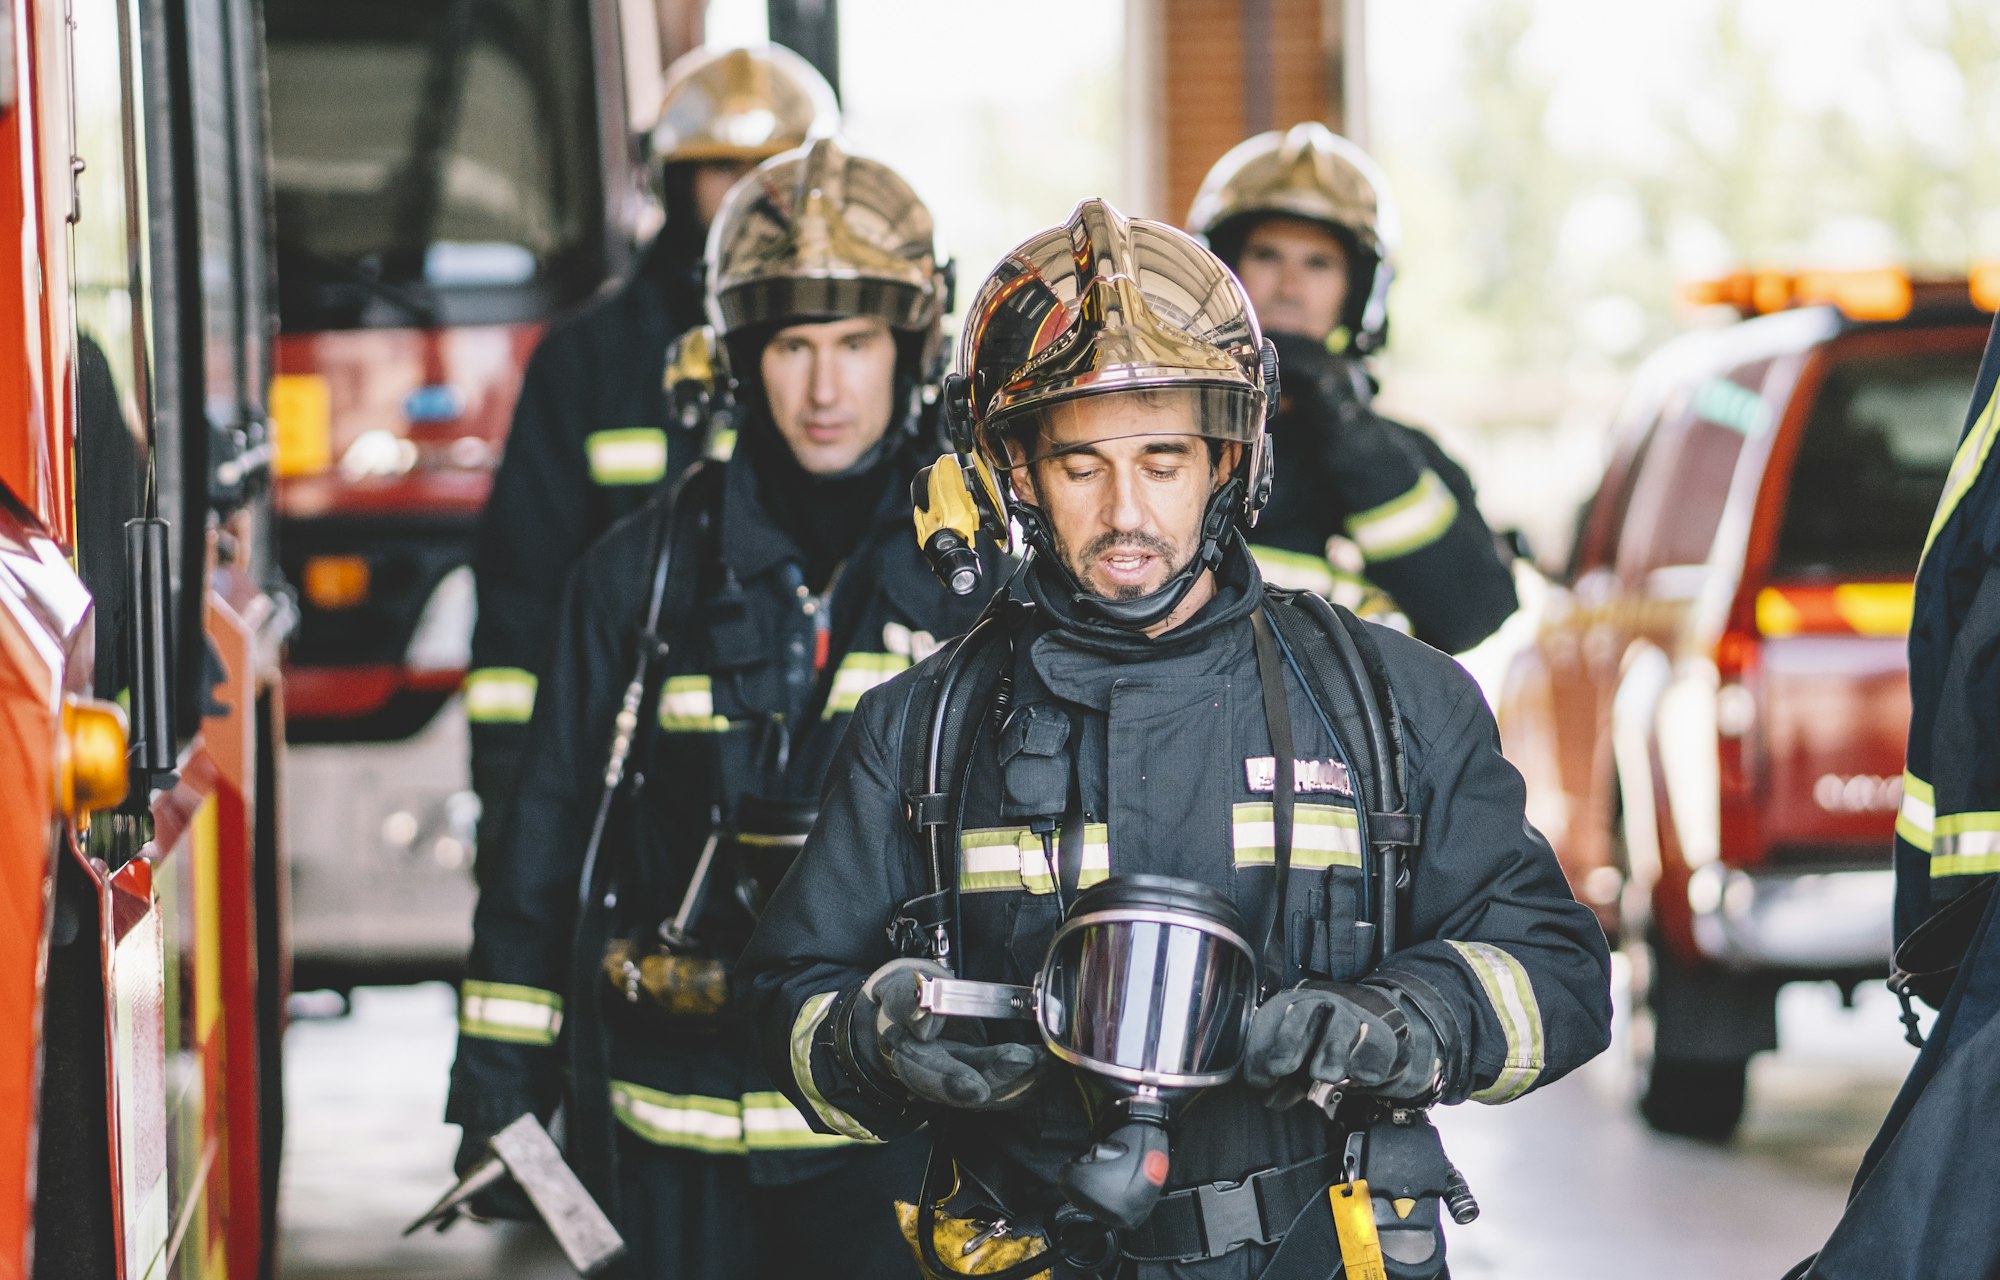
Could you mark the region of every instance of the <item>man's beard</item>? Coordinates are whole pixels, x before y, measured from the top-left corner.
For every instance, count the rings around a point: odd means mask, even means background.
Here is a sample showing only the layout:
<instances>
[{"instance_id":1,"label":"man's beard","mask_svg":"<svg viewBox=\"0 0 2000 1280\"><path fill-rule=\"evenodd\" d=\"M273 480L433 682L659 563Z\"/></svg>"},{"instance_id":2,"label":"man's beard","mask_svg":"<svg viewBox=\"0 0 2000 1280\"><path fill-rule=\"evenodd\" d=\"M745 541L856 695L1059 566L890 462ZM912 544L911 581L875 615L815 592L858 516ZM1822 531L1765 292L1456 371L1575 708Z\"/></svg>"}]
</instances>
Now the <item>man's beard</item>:
<instances>
[{"instance_id":1,"label":"man's beard","mask_svg":"<svg viewBox=\"0 0 2000 1280\"><path fill-rule=\"evenodd\" d=\"M1193 560L1193 552L1177 558L1177 548L1163 539L1145 533L1107 533L1094 539L1077 554L1072 554L1058 534L1056 540L1059 557L1079 585L1107 599L1121 601L1138 599L1159 590L1160 586L1145 587L1139 584L1121 584L1111 587L1108 594L1096 591L1088 576L1088 567L1099 558L1116 550L1136 551L1155 556L1171 567L1159 585L1169 582Z\"/></svg>"}]
</instances>

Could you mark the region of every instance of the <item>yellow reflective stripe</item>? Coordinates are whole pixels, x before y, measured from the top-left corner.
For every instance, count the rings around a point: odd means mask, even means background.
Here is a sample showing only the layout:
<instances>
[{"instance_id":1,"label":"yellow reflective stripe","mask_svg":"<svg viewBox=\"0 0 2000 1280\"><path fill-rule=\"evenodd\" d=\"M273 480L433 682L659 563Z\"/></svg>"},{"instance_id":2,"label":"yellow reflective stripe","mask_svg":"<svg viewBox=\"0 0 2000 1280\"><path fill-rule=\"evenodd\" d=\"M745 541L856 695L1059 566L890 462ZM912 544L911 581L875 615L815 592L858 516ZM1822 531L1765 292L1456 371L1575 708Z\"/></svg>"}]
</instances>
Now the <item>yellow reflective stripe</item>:
<instances>
[{"instance_id":1,"label":"yellow reflective stripe","mask_svg":"<svg viewBox=\"0 0 2000 1280\"><path fill-rule=\"evenodd\" d=\"M1924 546L1926 557L1934 540L1982 471L2000 428L2000 413L1996 413L1996 407L2000 407L2000 388L1996 388L1957 451L1947 477L1943 493L1928 530Z\"/></svg>"},{"instance_id":2,"label":"yellow reflective stripe","mask_svg":"<svg viewBox=\"0 0 2000 1280\"><path fill-rule=\"evenodd\" d=\"M1930 871L1933 878L2000 872L2000 812L1973 812L1936 815L1931 851Z\"/></svg>"},{"instance_id":3,"label":"yellow reflective stripe","mask_svg":"<svg viewBox=\"0 0 2000 1280\"><path fill-rule=\"evenodd\" d=\"M1055 887L1040 836L1023 827L966 830L960 840L960 892L965 893L1025 890L1034 894L1051 894ZM1089 887L1109 877L1108 825L1101 823L1086 823L1078 888Z\"/></svg>"},{"instance_id":4,"label":"yellow reflective stripe","mask_svg":"<svg viewBox=\"0 0 2000 1280\"><path fill-rule=\"evenodd\" d=\"M460 997L458 1026L462 1035L511 1043L546 1046L554 1044L563 1022L563 1000L554 992L518 985L469 980L463 983Z\"/></svg>"},{"instance_id":5,"label":"yellow reflective stripe","mask_svg":"<svg viewBox=\"0 0 2000 1280\"><path fill-rule=\"evenodd\" d=\"M1492 1104L1507 1102L1527 1092L1545 1067L1543 1026L1538 1003L1525 968L1503 949L1493 944L1449 941L1476 977L1501 1026L1506 1042L1505 1062L1492 1085L1470 1096L1475 1101Z\"/></svg>"},{"instance_id":6,"label":"yellow reflective stripe","mask_svg":"<svg viewBox=\"0 0 2000 1280\"><path fill-rule=\"evenodd\" d=\"M1426 469L1410 491L1377 507L1351 517L1346 523L1347 533L1369 561L1392 559L1418 550L1440 538L1457 518L1458 508L1455 497L1434 471Z\"/></svg>"},{"instance_id":7,"label":"yellow reflective stripe","mask_svg":"<svg viewBox=\"0 0 2000 1280\"><path fill-rule=\"evenodd\" d=\"M665 476L668 460L668 446L665 432L661 429L644 427L600 431L589 434L584 441L592 480L598 484L608 486L622 486L654 483Z\"/></svg>"},{"instance_id":8,"label":"yellow reflective stripe","mask_svg":"<svg viewBox=\"0 0 2000 1280\"><path fill-rule=\"evenodd\" d=\"M473 723L527 723L531 717L538 686L537 678L526 670L517 668L482 668L469 671L461 685L467 719Z\"/></svg>"},{"instance_id":9,"label":"yellow reflective stripe","mask_svg":"<svg viewBox=\"0 0 2000 1280\"><path fill-rule=\"evenodd\" d=\"M843 657L833 679L823 718L854 711L862 694L909 668L912 659L906 654L851 652Z\"/></svg>"},{"instance_id":10,"label":"yellow reflective stripe","mask_svg":"<svg viewBox=\"0 0 2000 1280\"><path fill-rule=\"evenodd\" d=\"M611 1104L618 1120L639 1137L654 1144L714 1154L742 1154L747 1152L741 1102L731 1099L666 1093L628 1082L613 1080L610 1085Z\"/></svg>"},{"instance_id":11,"label":"yellow reflective stripe","mask_svg":"<svg viewBox=\"0 0 2000 1280\"><path fill-rule=\"evenodd\" d=\"M773 1091L746 1093L742 1100L742 1118L744 1139L747 1149L772 1151L822 1148L853 1145L857 1139L838 1134L823 1134L812 1129L807 1119L784 1094ZM881 1141L871 1136L864 1141L875 1142Z\"/></svg>"},{"instance_id":12,"label":"yellow reflective stripe","mask_svg":"<svg viewBox=\"0 0 2000 1280\"><path fill-rule=\"evenodd\" d=\"M661 729L670 732L722 732L730 729L730 720L714 713L711 680L705 673L670 677L663 686L658 707L658 724Z\"/></svg>"},{"instance_id":13,"label":"yellow reflective stripe","mask_svg":"<svg viewBox=\"0 0 2000 1280\"><path fill-rule=\"evenodd\" d=\"M1927 853L1932 850L1934 821L1934 794L1931 786L1906 770L1903 776L1902 796L1895 825L1896 835L1913 846Z\"/></svg>"},{"instance_id":14,"label":"yellow reflective stripe","mask_svg":"<svg viewBox=\"0 0 2000 1280\"><path fill-rule=\"evenodd\" d=\"M1250 550L1259 567L1261 575L1266 582L1281 589L1310 591L1324 595L1331 591L1336 580L1332 566L1325 558L1263 545L1251 545Z\"/></svg>"},{"instance_id":15,"label":"yellow reflective stripe","mask_svg":"<svg viewBox=\"0 0 2000 1280\"><path fill-rule=\"evenodd\" d=\"M706 457L713 461L722 462L728 461L732 455L738 439L738 433L734 428L724 427L712 428L705 451Z\"/></svg>"},{"instance_id":16,"label":"yellow reflective stripe","mask_svg":"<svg viewBox=\"0 0 2000 1280\"><path fill-rule=\"evenodd\" d=\"M789 1058L795 1080L819 1119L839 1134L858 1141L874 1141L877 1137L856 1119L827 1100L817 1086L813 1075L811 1059L812 1046L818 1027L829 1014L838 993L828 992L809 997L795 1019L789 1042Z\"/></svg>"},{"instance_id":17,"label":"yellow reflective stripe","mask_svg":"<svg viewBox=\"0 0 2000 1280\"><path fill-rule=\"evenodd\" d=\"M1361 864L1358 822L1354 811L1345 807L1310 803L1295 803L1290 865L1298 869L1359 868ZM1252 802L1233 805L1234 863L1238 867L1275 865L1275 828L1273 804L1265 802Z\"/></svg>"}]
</instances>

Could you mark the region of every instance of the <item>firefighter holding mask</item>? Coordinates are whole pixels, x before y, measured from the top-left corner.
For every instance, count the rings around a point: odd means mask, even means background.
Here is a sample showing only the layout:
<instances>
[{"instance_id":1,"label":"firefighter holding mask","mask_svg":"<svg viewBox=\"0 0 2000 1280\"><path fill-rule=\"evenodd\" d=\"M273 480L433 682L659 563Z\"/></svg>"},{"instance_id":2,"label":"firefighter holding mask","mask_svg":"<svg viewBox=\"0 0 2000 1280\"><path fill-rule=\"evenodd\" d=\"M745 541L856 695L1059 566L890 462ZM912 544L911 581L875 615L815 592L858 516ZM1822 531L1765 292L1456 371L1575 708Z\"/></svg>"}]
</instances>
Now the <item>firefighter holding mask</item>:
<instances>
[{"instance_id":1,"label":"firefighter holding mask","mask_svg":"<svg viewBox=\"0 0 2000 1280\"><path fill-rule=\"evenodd\" d=\"M549 678L537 703L515 824L483 876L447 1118L465 1127L460 1172L478 1158L489 1135L525 1111L546 1117L563 1098L571 1160L628 1238L631 1277L782 1275L796 1268L798 1240L810 1240L831 1274L875 1277L910 1271L890 1202L913 1191L924 1160L922 1140L864 1141L816 1132L754 1064L728 989L728 968L809 825L831 758L860 695L970 625L977 606L938 585L908 533L917 418L948 300L948 273L925 204L889 169L824 140L765 162L728 195L708 243L709 314L724 346L741 420L740 442L728 462L706 461L616 527L582 558L565 594ZM619 784L607 789L607 759L623 762Z\"/></svg>"},{"instance_id":2,"label":"firefighter holding mask","mask_svg":"<svg viewBox=\"0 0 2000 1280\"><path fill-rule=\"evenodd\" d=\"M481 844L499 844L515 791L540 678L550 657L564 581L584 549L694 461L703 448L702 432L676 423L665 384L671 346L703 317L701 259L709 225L725 192L756 163L835 130L838 118L833 92L811 64L780 46L696 49L668 67L660 114L648 140L666 213L666 224L617 291L550 329L529 361L506 446L481 523L474 559L478 611L464 696L471 737L471 776L482 805Z\"/></svg>"},{"instance_id":3,"label":"firefighter holding mask","mask_svg":"<svg viewBox=\"0 0 2000 1280\"><path fill-rule=\"evenodd\" d=\"M928 1122L937 1150L926 1194L902 1214L932 1274L1280 1277L1335 1274L1328 1187L1343 1182L1350 1135L1385 1097L1407 1113L1437 1101L1503 1102L1562 1076L1607 1044L1610 1014L1605 940L1523 813L1523 782L1501 756L1492 719L1473 681L1438 651L1309 598L1267 589L1244 536L1269 489L1265 417L1277 365L1241 287L1222 262L1185 234L1093 201L1010 252L973 299L945 394L961 455L937 463L920 528L946 495L939 473L968 473L987 527L1022 529L1030 557L970 636L862 699L806 847L755 932L737 970L769 1072L821 1132L893 1138Z\"/></svg>"},{"instance_id":4,"label":"firefighter holding mask","mask_svg":"<svg viewBox=\"0 0 2000 1280\"><path fill-rule=\"evenodd\" d=\"M1414 636L1447 652L1462 652L1493 632L1517 606L1512 577L1478 511L1470 478L1428 435L1379 415L1373 407L1374 382L1361 360L1382 348L1388 333L1387 297L1397 232L1393 203L1381 173L1365 152L1315 122L1259 135L1236 146L1212 167L1193 202L1186 225L1237 272L1284 364L1284 400L1271 427L1278 461L1273 492L1256 530L1254 552L1269 582L1319 592L1371 616L1401 613Z\"/></svg>"}]
</instances>

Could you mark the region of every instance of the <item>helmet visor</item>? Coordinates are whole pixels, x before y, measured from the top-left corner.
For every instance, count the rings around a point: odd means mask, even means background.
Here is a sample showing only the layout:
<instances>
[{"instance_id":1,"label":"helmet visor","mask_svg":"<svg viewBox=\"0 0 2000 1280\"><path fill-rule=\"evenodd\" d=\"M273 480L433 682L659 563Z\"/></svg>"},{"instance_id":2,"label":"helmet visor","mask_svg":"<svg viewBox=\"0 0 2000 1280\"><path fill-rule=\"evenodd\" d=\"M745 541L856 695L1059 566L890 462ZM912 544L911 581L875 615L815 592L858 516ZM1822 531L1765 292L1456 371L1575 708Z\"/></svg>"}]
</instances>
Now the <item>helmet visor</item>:
<instances>
[{"instance_id":1,"label":"helmet visor","mask_svg":"<svg viewBox=\"0 0 2000 1280\"><path fill-rule=\"evenodd\" d=\"M982 426L981 441L996 468L1019 466L1090 449L1108 441L1157 437L1194 437L1223 442L1251 443L1263 431L1264 403L1261 394L1241 385L1184 384L1176 385L1139 385L1101 389L1057 400L1038 402Z\"/></svg>"}]
</instances>

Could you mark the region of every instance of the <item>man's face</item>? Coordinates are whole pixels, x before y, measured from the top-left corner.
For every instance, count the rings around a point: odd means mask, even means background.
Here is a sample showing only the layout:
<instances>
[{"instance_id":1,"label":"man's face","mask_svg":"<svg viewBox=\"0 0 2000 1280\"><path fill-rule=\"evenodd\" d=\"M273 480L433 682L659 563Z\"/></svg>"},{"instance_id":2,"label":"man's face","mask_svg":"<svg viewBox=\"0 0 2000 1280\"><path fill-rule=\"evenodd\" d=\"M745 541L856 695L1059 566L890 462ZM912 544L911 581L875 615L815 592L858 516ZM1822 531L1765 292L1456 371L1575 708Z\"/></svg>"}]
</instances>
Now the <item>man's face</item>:
<instances>
[{"instance_id":1,"label":"man's face","mask_svg":"<svg viewBox=\"0 0 2000 1280\"><path fill-rule=\"evenodd\" d=\"M811 474L830 475L848 470L881 440L888 426L892 408L897 348L887 323L871 316L796 325L779 330L764 347L759 364L772 420L802 468Z\"/></svg>"},{"instance_id":2,"label":"man's face","mask_svg":"<svg viewBox=\"0 0 2000 1280\"><path fill-rule=\"evenodd\" d=\"M756 166L750 161L714 160L697 162L692 165L690 176L693 199L697 213L704 228L711 225L727 193L741 177Z\"/></svg>"},{"instance_id":3,"label":"man's face","mask_svg":"<svg viewBox=\"0 0 2000 1280\"><path fill-rule=\"evenodd\" d=\"M1231 442L1213 462L1209 443L1195 433L1194 396L1175 393L1113 392L1057 404L1046 412L1032 463L1017 452L1012 478L1018 492L1031 493L1048 522L1059 559L1086 591L1103 599L1137 599L1160 589L1196 555L1206 501L1233 468L1239 446Z\"/></svg>"},{"instance_id":4,"label":"man's face","mask_svg":"<svg viewBox=\"0 0 2000 1280\"><path fill-rule=\"evenodd\" d=\"M1339 322L1349 289L1348 260L1340 240L1329 229L1309 220L1272 216L1257 223L1247 235L1236 268L1265 331L1297 334L1323 343Z\"/></svg>"}]
</instances>

